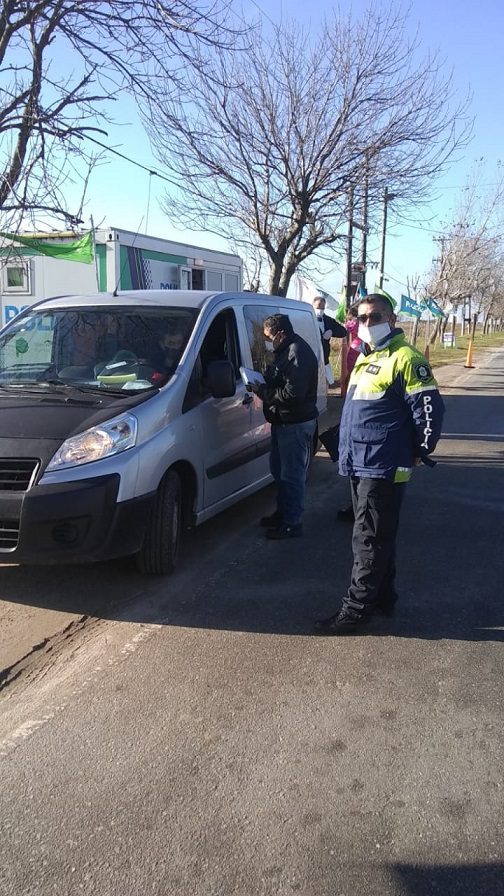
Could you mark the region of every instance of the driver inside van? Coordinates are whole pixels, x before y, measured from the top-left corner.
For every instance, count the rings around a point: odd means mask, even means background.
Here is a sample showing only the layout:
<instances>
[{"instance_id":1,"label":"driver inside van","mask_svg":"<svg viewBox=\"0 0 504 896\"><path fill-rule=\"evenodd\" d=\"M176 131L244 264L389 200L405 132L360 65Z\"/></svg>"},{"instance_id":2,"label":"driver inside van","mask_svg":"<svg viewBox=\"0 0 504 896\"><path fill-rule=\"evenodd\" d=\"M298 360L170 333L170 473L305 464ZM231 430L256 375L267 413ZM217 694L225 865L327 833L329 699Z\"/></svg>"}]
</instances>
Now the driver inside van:
<instances>
[{"instance_id":1,"label":"driver inside van","mask_svg":"<svg viewBox=\"0 0 504 896\"><path fill-rule=\"evenodd\" d=\"M185 335L174 320L165 327L152 351L150 353L150 361L156 369L172 373L178 364L184 342Z\"/></svg>"}]
</instances>

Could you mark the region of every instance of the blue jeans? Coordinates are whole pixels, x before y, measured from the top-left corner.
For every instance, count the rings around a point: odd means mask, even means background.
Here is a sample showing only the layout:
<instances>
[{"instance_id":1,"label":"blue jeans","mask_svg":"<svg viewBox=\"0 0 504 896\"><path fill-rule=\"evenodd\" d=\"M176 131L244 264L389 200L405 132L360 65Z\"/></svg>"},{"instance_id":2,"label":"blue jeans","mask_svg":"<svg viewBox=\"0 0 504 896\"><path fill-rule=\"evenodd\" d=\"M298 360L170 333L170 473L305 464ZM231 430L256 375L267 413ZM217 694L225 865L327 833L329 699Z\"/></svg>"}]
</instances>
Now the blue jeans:
<instances>
[{"instance_id":1,"label":"blue jeans","mask_svg":"<svg viewBox=\"0 0 504 896\"><path fill-rule=\"evenodd\" d=\"M303 513L306 478L312 450L312 446L316 423L315 419L307 422L288 424L273 424L271 428L271 442L270 469L277 486L277 508L282 517L283 523L290 525L300 525Z\"/></svg>"}]
</instances>

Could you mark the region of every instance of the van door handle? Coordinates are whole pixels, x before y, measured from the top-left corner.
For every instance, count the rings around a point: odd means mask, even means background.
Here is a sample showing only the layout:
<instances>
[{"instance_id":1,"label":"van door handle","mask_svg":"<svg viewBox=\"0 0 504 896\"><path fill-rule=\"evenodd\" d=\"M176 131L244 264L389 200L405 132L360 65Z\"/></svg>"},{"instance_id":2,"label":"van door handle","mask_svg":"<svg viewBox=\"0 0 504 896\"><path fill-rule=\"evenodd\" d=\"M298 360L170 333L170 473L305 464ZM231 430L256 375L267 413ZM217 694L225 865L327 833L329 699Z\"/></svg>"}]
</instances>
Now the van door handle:
<instances>
[{"instance_id":1,"label":"van door handle","mask_svg":"<svg viewBox=\"0 0 504 896\"><path fill-rule=\"evenodd\" d=\"M247 393L244 397L242 401L242 403L244 406L248 405L253 402L253 396L249 393Z\"/></svg>"}]
</instances>

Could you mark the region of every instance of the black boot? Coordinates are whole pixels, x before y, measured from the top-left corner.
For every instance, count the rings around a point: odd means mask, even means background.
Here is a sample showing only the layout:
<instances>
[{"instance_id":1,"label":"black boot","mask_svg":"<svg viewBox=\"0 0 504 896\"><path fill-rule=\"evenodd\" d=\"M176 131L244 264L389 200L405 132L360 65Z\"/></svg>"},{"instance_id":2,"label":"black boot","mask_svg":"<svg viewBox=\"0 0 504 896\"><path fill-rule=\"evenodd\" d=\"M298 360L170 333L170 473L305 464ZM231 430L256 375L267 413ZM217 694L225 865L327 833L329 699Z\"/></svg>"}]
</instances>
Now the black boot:
<instances>
[{"instance_id":1,"label":"black boot","mask_svg":"<svg viewBox=\"0 0 504 896\"><path fill-rule=\"evenodd\" d=\"M300 537L302 534L302 524L290 525L285 523L273 528L269 528L266 532L266 538L276 540L281 540L291 538Z\"/></svg>"},{"instance_id":2,"label":"black boot","mask_svg":"<svg viewBox=\"0 0 504 896\"><path fill-rule=\"evenodd\" d=\"M341 611L326 619L315 622L315 634L325 636L334 636L350 634L358 634L369 623L369 617L361 615L342 606Z\"/></svg>"},{"instance_id":3,"label":"black boot","mask_svg":"<svg viewBox=\"0 0 504 896\"><path fill-rule=\"evenodd\" d=\"M267 516L262 517L259 522L259 526L266 528L276 528L281 525L282 521L282 515L277 509L275 512Z\"/></svg>"}]
</instances>

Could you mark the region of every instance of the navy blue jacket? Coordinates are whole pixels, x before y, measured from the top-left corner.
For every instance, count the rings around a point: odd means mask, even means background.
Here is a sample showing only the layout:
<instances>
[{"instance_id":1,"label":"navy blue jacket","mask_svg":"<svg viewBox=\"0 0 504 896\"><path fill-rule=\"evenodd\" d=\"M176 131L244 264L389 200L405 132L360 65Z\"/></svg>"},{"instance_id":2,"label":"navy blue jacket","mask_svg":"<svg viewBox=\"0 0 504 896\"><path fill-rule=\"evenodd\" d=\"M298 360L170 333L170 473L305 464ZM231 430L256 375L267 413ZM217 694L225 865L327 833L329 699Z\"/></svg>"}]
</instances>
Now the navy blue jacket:
<instances>
[{"instance_id":1,"label":"navy blue jacket","mask_svg":"<svg viewBox=\"0 0 504 896\"><path fill-rule=\"evenodd\" d=\"M434 450L441 433L444 405L427 360L417 349L407 343L402 330L396 328L386 340L367 355L359 355L351 375L340 427L339 470L342 475L352 475L364 478L382 478L400 482L410 478L415 458L428 456Z\"/></svg>"}]
</instances>

